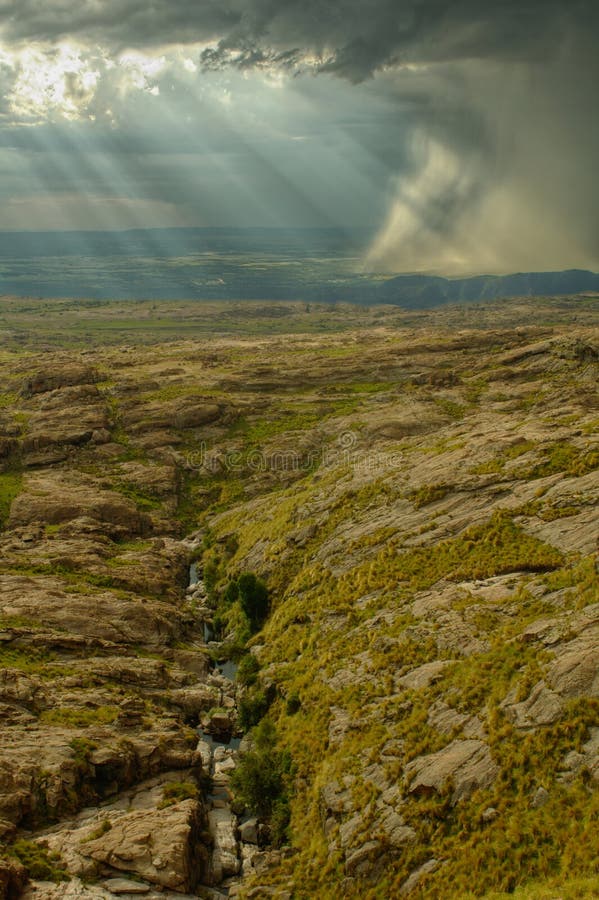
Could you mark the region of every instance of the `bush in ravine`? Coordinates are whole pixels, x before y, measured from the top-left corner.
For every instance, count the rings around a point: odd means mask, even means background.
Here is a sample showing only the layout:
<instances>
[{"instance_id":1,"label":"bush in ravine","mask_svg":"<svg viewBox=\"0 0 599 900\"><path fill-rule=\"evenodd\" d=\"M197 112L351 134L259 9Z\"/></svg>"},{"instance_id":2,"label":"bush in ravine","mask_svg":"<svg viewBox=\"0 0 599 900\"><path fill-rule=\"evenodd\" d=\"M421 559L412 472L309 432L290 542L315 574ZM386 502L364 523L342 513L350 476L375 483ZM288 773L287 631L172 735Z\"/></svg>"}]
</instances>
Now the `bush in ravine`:
<instances>
[{"instance_id":1,"label":"bush in ravine","mask_svg":"<svg viewBox=\"0 0 599 900\"><path fill-rule=\"evenodd\" d=\"M237 581L231 580L227 585L224 591L223 596L225 603L230 604L234 603L239 597L239 589Z\"/></svg>"},{"instance_id":2,"label":"bush in ravine","mask_svg":"<svg viewBox=\"0 0 599 900\"><path fill-rule=\"evenodd\" d=\"M218 560L213 553L205 556L203 564L203 579L209 599L214 599L215 593L215 588L218 581L219 573Z\"/></svg>"},{"instance_id":3,"label":"bush in ravine","mask_svg":"<svg viewBox=\"0 0 599 900\"><path fill-rule=\"evenodd\" d=\"M241 727L245 731L257 725L260 720L265 716L269 708L269 699L265 691L255 688L243 694L238 704L238 717Z\"/></svg>"},{"instance_id":4,"label":"bush in ravine","mask_svg":"<svg viewBox=\"0 0 599 900\"><path fill-rule=\"evenodd\" d=\"M272 843L279 845L286 841L289 821L289 802L288 797L293 771L291 758L288 752L276 749L277 737L275 728L270 720L264 719L252 732L253 749L242 755L238 765L231 777L231 785L237 799L244 803L251 813L258 816L266 822L269 828Z\"/></svg>"},{"instance_id":5,"label":"bush in ravine","mask_svg":"<svg viewBox=\"0 0 599 900\"><path fill-rule=\"evenodd\" d=\"M268 590L265 583L252 572L248 572L239 576L237 584L241 606L247 616L253 631L257 631L261 626L268 615L269 607L269 603Z\"/></svg>"},{"instance_id":6,"label":"bush in ravine","mask_svg":"<svg viewBox=\"0 0 599 900\"><path fill-rule=\"evenodd\" d=\"M237 679L239 683L245 686L250 686L256 683L258 674L260 667L257 659L252 653L246 653L239 662L237 673Z\"/></svg>"},{"instance_id":7,"label":"bush in ravine","mask_svg":"<svg viewBox=\"0 0 599 900\"><path fill-rule=\"evenodd\" d=\"M251 632L255 633L261 627L269 612L269 599L268 590L265 583L252 572L242 573L236 580L229 581L222 594L222 602L223 612L231 607L238 601L241 609L248 621Z\"/></svg>"}]
</instances>

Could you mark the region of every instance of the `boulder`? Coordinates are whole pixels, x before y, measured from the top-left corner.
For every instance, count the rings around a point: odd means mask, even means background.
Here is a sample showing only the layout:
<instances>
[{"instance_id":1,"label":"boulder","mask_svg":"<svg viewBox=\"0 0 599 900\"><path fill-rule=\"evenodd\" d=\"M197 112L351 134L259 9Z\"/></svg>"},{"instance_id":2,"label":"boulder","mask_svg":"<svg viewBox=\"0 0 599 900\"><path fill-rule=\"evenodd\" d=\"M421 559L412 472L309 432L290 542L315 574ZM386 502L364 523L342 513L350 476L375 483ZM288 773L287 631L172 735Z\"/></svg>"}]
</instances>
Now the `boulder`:
<instances>
[{"instance_id":1,"label":"boulder","mask_svg":"<svg viewBox=\"0 0 599 900\"><path fill-rule=\"evenodd\" d=\"M205 685L200 684L192 686L169 691L169 700L171 704L183 711L186 716L196 718L218 705L220 701L220 692ZM228 716L217 713L210 717L210 730L216 733L231 731L231 723Z\"/></svg>"},{"instance_id":2,"label":"boulder","mask_svg":"<svg viewBox=\"0 0 599 900\"><path fill-rule=\"evenodd\" d=\"M176 443L171 432L173 428L178 429L193 428L212 423L218 420L223 413L223 407L199 397L194 403L188 398L159 404L155 402L143 404L136 403L122 407L123 424L132 432L142 434L148 432L152 433L154 437L151 443L157 446ZM169 433L160 437L157 433L157 429L168 429Z\"/></svg>"},{"instance_id":3,"label":"boulder","mask_svg":"<svg viewBox=\"0 0 599 900\"><path fill-rule=\"evenodd\" d=\"M320 805L323 816L347 814L352 809L351 794L351 782L348 777L348 784L343 786L336 780L326 783L321 790Z\"/></svg>"},{"instance_id":4,"label":"boulder","mask_svg":"<svg viewBox=\"0 0 599 900\"><path fill-rule=\"evenodd\" d=\"M4 460L10 457L16 450L18 446L18 443L14 437L7 437L0 435L0 460Z\"/></svg>"},{"instance_id":5,"label":"boulder","mask_svg":"<svg viewBox=\"0 0 599 900\"><path fill-rule=\"evenodd\" d=\"M561 766L563 771L559 780L566 781L572 780L572 778L585 772L595 786L599 781L599 727L593 727L589 729L589 738L581 747L579 752L573 750L566 754Z\"/></svg>"},{"instance_id":6,"label":"boulder","mask_svg":"<svg viewBox=\"0 0 599 900\"><path fill-rule=\"evenodd\" d=\"M408 764L405 769L409 794L418 794L441 793L448 781L452 783L452 802L456 803L463 799L467 799L475 790L489 787L498 775L499 768L492 758L488 746L480 740L455 740L439 752L419 757Z\"/></svg>"},{"instance_id":7,"label":"boulder","mask_svg":"<svg viewBox=\"0 0 599 900\"><path fill-rule=\"evenodd\" d=\"M78 446L85 444L91 441L94 429L90 428L85 428L71 422L70 426L60 429L46 430L42 431L36 430L31 430L23 441L22 446L23 452L26 454L37 451L44 451L50 448L67 445ZM26 461L31 465L31 460Z\"/></svg>"},{"instance_id":8,"label":"boulder","mask_svg":"<svg viewBox=\"0 0 599 900\"><path fill-rule=\"evenodd\" d=\"M238 874L241 867L241 862L239 856L239 848L236 835L237 829L237 819L228 808L213 808L208 813L208 827L212 838L213 846L210 864L210 871L208 883L218 885L226 878Z\"/></svg>"},{"instance_id":9,"label":"boulder","mask_svg":"<svg viewBox=\"0 0 599 900\"><path fill-rule=\"evenodd\" d=\"M207 653L194 650L193 651L176 649L165 651L165 658L172 659L179 668L199 678L204 678L211 672L212 662Z\"/></svg>"},{"instance_id":10,"label":"boulder","mask_svg":"<svg viewBox=\"0 0 599 900\"><path fill-rule=\"evenodd\" d=\"M383 807L379 818L378 823L384 832L387 841L391 847L398 848L412 844L417 840L417 833L413 828L407 825L400 814L390 807Z\"/></svg>"},{"instance_id":11,"label":"boulder","mask_svg":"<svg viewBox=\"0 0 599 900\"><path fill-rule=\"evenodd\" d=\"M142 896L151 892L151 886L147 883L121 878L111 878L103 882L103 886L113 895L138 895Z\"/></svg>"},{"instance_id":12,"label":"boulder","mask_svg":"<svg viewBox=\"0 0 599 900\"><path fill-rule=\"evenodd\" d=\"M239 825L239 837L242 842L257 845L258 843L258 821L254 816Z\"/></svg>"},{"instance_id":13,"label":"boulder","mask_svg":"<svg viewBox=\"0 0 599 900\"><path fill-rule=\"evenodd\" d=\"M461 713L441 700L437 700L428 708L428 724L441 734L451 734L455 729L459 729L466 738L482 738L486 735L483 724L477 716Z\"/></svg>"},{"instance_id":14,"label":"boulder","mask_svg":"<svg viewBox=\"0 0 599 900\"><path fill-rule=\"evenodd\" d=\"M183 406L173 410L175 426L179 428L192 428L211 423L219 419L223 410L219 405L203 402L195 404Z\"/></svg>"},{"instance_id":15,"label":"boulder","mask_svg":"<svg viewBox=\"0 0 599 900\"><path fill-rule=\"evenodd\" d=\"M548 688L542 680L534 686L526 700L518 703L504 703L503 708L509 720L519 728L525 729L552 724L558 720L563 713L564 705L559 695Z\"/></svg>"},{"instance_id":16,"label":"boulder","mask_svg":"<svg viewBox=\"0 0 599 900\"><path fill-rule=\"evenodd\" d=\"M222 736L230 735L234 729L234 716L224 711L216 711L202 720L203 729L211 734Z\"/></svg>"},{"instance_id":17,"label":"boulder","mask_svg":"<svg viewBox=\"0 0 599 900\"><path fill-rule=\"evenodd\" d=\"M413 871L400 888L400 896L408 896L428 874L431 874L439 868L440 862L433 858L427 861Z\"/></svg>"},{"instance_id":18,"label":"boulder","mask_svg":"<svg viewBox=\"0 0 599 900\"><path fill-rule=\"evenodd\" d=\"M204 739L197 742L196 752L201 757L202 767L206 773L210 773L212 764L213 751L210 743Z\"/></svg>"},{"instance_id":19,"label":"boulder","mask_svg":"<svg viewBox=\"0 0 599 900\"><path fill-rule=\"evenodd\" d=\"M36 678L27 675L15 669L0 669L0 700L9 703L15 703L24 705L30 708L36 707L42 701L46 693L40 681Z\"/></svg>"},{"instance_id":20,"label":"boulder","mask_svg":"<svg viewBox=\"0 0 599 900\"><path fill-rule=\"evenodd\" d=\"M345 873L350 876L366 876L371 870L376 859L380 856L382 849L380 842L377 840L372 840L367 842L353 851L346 857L345 866Z\"/></svg>"},{"instance_id":21,"label":"boulder","mask_svg":"<svg viewBox=\"0 0 599 900\"><path fill-rule=\"evenodd\" d=\"M205 873L206 854L201 845L202 819L200 806L196 800L185 800L179 803L160 809L136 811L113 816L110 820L111 826L104 834L79 845L79 853L104 867L134 873L147 882L177 891L188 892L195 888Z\"/></svg>"},{"instance_id":22,"label":"boulder","mask_svg":"<svg viewBox=\"0 0 599 900\"><path fill-rule=\"evenodd\" d=\"M436 660L417 667L398 679L398 684L405 689L416 690L426 688L439 679L447 666L452 664L452 660Z\"/></svg>"}]
</instances>

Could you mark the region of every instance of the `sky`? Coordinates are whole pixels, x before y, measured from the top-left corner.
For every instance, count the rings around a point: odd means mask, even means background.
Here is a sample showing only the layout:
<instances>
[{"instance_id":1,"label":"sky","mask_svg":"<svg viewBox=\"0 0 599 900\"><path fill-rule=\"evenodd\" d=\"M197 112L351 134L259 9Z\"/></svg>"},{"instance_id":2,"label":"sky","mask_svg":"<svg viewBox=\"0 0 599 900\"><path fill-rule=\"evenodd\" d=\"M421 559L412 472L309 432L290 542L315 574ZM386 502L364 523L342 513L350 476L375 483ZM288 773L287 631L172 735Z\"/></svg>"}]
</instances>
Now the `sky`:
<instances>
[{"instance_id":1,"label":"sky","mask_svg":"<svg viewBox=\"0 0 599 900\"><path fill-rule=\"evenodd\" d=\"M448 274L599 267L599 208L596 169L599 156L598 63L599 5L591 0L183 0L0 0L0 230L93 229L184 226L367 227L375 236L361 265L371 271L428 271Z\"/></svg>"}]
</instances>

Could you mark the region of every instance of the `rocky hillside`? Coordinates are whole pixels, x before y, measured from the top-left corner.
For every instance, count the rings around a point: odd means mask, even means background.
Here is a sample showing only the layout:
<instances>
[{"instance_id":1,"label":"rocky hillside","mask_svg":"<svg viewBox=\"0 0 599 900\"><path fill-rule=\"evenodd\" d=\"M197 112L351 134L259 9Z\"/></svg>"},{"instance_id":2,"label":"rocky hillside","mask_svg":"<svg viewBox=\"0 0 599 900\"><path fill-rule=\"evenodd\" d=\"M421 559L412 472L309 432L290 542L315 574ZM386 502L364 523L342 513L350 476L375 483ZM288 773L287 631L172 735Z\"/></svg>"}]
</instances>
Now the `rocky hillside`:
<instances>
[{"instance_id":1,"label":"rocky hillside","mask_svg":"<svg viewBox=\"0 0 599 900\"><path fill-rule=\"evenodd\" d=\"M530 309L502 304L501 327L492 327L491 309L420 315L417 324L386 310L331 334L238 335L185 339L183 331L151 346L93 331L88 351L53 342L43 353L13 334L0 345L0 752L0 895L9 898L220 896L297 898L488 897L529 885L522 896L597 896L599 685L598 493L599 335L592 323L599 303L587 299L584 318L567 325L568 302Z\"/></svg>"}]
</instances>

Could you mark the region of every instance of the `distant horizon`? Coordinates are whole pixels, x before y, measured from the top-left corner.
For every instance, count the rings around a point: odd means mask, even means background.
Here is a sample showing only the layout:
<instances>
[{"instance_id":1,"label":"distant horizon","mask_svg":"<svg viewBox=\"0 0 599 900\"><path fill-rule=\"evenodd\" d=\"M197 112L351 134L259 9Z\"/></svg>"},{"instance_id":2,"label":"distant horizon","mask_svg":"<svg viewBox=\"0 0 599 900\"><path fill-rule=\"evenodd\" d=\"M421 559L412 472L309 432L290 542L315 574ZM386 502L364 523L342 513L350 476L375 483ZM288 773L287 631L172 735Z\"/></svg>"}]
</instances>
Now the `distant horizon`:
<instances>
[{"instance_id":1,"label":"distant horizon","mask_svg":"<svg viewBox=\"0 0 599 900\"><path fill-rule=\"evenodd\" d=\"M37 256L78 258L104 256L100 249L87 243L86 238L111 239L118 243L119 256L138 258L143 249L143 257L166 258L184 258L198 252L210 253L216 251L212 249L158 245L152 242L151 246L136 247L134 252L122 247L119 239L127 237L142 239L146 236L167 235L191 236L195 234L223 236L266 235L271 239L286 235L307 236L326 235L337 238L348 237L348 247L334 245L341 264L354 260L366 258L367 245L376 233L375 226L361 225L342 226L288 225L283 226L251 225L178 225L117 228L35 229L0 229L0 259L19 261L2 247L2 238L59 240L61 236L70 239L80 237L85 243L85 247L74 245L50 248L52 252L36 253L37 248L31 245L19 246L17 250L30 253L33 259ZM389 279L401 276L444 279L450 281L459 281L477 278L497 278L513 276L547 275L574 272L598 274L599 269L570 266L557 268L517 269L475 269L468 271L453 272L432 266L425 268L374 269L365 266L356 269L356 274ZM284 248L268 247L269 256L296 256L298 247ZM361 247L355 246L351 239L363 238L364 243ZM2 290L2 272L0 272L0 293ZM357 255L348 255L348 250Z\"/></svg>"},{"instance_id":2,"label":"distant horizon","mask_svg":"<svg viewBox=\"0 0 599 900\"><path fill-rule=\"evenodd\" d=\"M212 231L254 231L254 230L275 232L286 231L329 231L347 232L376 231L377 227L373 225L279 225L188 225L163 226L143 226L116 228L76 228L16 229L0 228L0 234L59 234L86 233L109 234L145 232L156 231L195 231L199 230Z\"/></svg>"}]
</instances>

